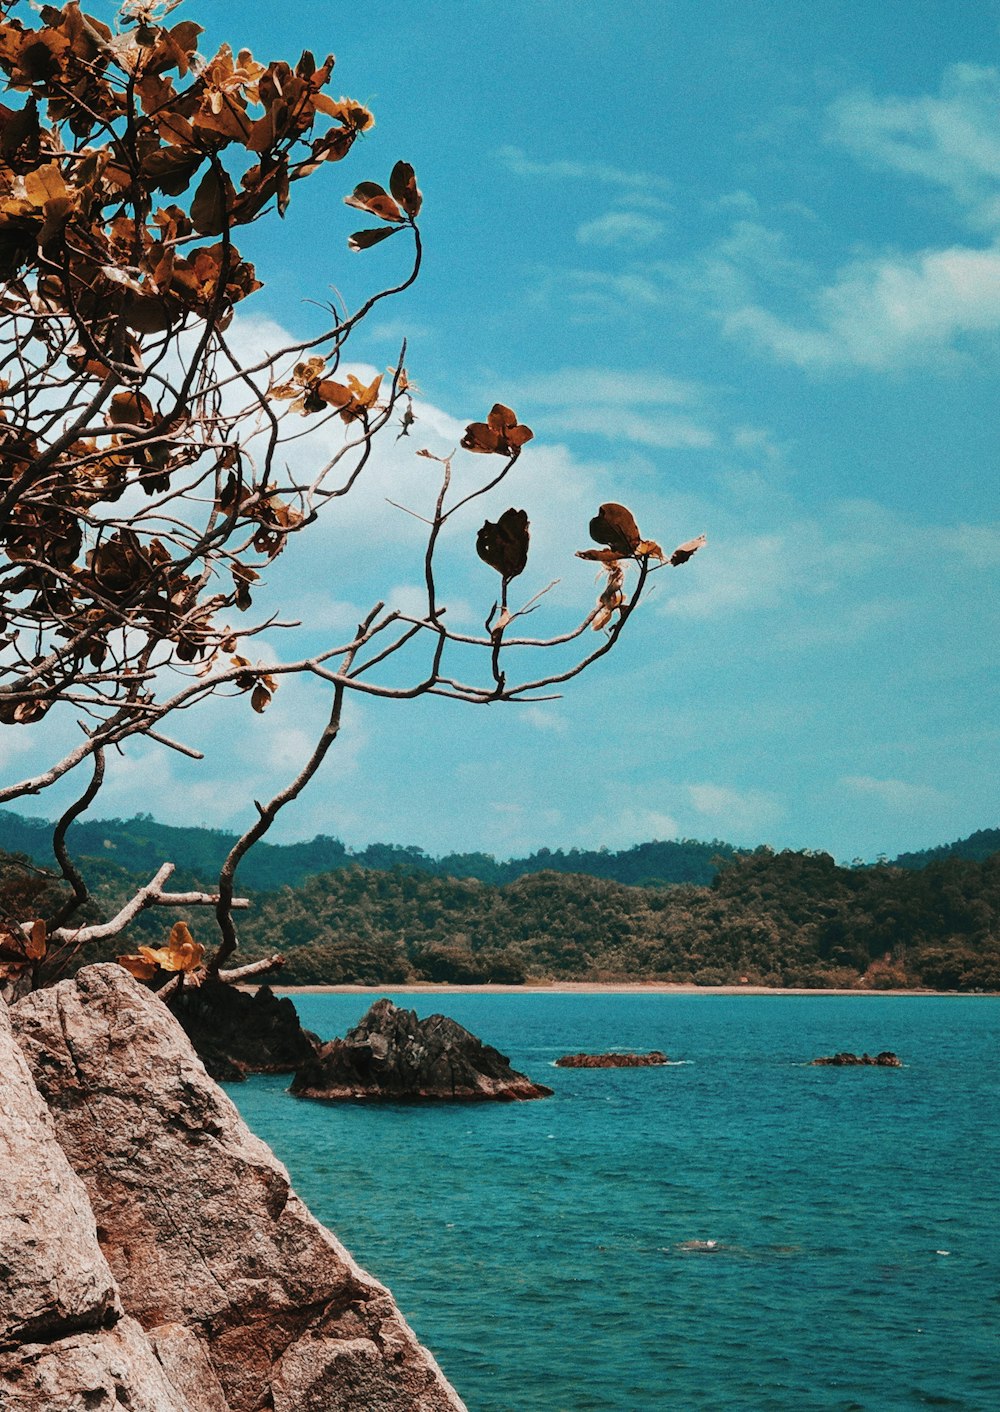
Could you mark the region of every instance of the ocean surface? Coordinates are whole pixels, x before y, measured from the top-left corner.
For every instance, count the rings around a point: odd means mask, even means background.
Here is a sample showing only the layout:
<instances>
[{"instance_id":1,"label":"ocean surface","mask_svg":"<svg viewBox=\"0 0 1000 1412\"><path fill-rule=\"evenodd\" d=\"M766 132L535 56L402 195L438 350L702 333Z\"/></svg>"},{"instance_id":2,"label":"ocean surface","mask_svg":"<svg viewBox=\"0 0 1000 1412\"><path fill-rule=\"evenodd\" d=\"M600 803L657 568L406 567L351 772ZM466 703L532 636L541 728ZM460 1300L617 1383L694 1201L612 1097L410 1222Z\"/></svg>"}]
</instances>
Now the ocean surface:
<instances>
[{"instance_id":1,"label":"ocean surface","mask_svg":"<svg viewBox=\"0 0 1000 1412\"><path fill-rule=\"evenodd\" d=\"M530 993L392 996L422 1016L441 1009L510 1056L515 1067L555 1089L554 1098L523 1104L400 1106L327 1105L289 1096L286 1077L258 1077L228 1090L250 1125L287 1164L298 1192L368 1270L388 1284L419 1337L432 1351L473 1412L635 1412L744 1409L766 1412L880 1412L929 1407L995 1412L1000 1402L1000 1000L986 997L764 996ZM355 1024L374 997L355 994L295 997L303 1023L328 1039ZM566 1051L663 1048L674 1063L664 1068L595 1071L555 1069L552 1062ZM842 1050L898 1052L901 1070L810 1068L809 1059Z\"/></svg>"}]
</instances>

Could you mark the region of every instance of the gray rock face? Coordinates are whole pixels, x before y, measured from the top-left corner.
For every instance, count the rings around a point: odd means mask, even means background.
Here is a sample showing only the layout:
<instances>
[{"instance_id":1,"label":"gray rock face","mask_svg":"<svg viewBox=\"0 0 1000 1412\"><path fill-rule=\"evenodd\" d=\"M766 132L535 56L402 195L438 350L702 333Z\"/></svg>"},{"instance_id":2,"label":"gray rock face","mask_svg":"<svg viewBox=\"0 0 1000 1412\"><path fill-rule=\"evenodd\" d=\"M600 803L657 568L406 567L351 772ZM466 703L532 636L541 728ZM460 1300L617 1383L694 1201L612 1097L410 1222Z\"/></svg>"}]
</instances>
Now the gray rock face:
<instances>
[{"instance_id":1,"label":"gray rock face","mask_svg":"<svg viewBox=\"0 0 1000 1412\"><path fill-rule=\"evenodd\" d=\"M435 1014L420 1022L414 1011L400 1009L387 999L379 999L344 1039L324 1044L313 1060L297 1071L290 1091L304 1097L331 1100L374 1099L405 1101L441 1100L452 1101L526 1100L550 1096L552 1091L512 1069L507 1058L446 1016Z\"/></svg>"},{"instance_id":2,"label":"gray rock face","mask_svg":"<svg viewBox=\"0 0 1000 1412\"><path fill-rule=\"evenodd\" d=\"M170 1384L138 1324L124 1316L116 1285L98 1242L96 1225L85 1188L57 1142L53 1121L34 1084L22 1052L14 1040L6 1006L0 1001L0 1348L0 1406L7 1412L104 1412L127 1407L133 1412L195 1412Z\"/></svg>"},{"instance_id":3,"label":"gray rock face","mask_svg":"<svg viewBox=\"0 0 1000 1412\"><path fill-rule=\"evenodd\" d=\"M87 967L73 979L23 999L12 1012L15 1034L54 1119L58 1140L87 1191L97 1223L98 1237L128 1313L138 1321L183 1395L185 1412L434 1412L463 1412L463 1405L399 1314L387 1290L359 1268L345 1249L310 1214L290 1187L287 1172L246 1126L227 1097L207 1076L182 1030L163 1005L115 964Z\"/></svg>"}]
</instances>

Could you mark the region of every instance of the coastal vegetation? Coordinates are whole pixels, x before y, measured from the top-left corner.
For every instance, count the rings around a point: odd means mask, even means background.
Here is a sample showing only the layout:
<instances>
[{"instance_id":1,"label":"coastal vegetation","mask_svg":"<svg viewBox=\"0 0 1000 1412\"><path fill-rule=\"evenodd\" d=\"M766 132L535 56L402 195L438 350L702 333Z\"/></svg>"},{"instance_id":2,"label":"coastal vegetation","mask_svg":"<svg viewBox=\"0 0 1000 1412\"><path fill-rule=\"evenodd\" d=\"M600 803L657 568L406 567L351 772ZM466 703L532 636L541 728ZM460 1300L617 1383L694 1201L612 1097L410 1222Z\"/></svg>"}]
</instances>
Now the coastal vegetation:
<instances>
[{"instance_id":1,"label":"coastal vegetation","mask_svg":"<svg viewBox=\"0 0 1000 1412\"><path fill-rule=\"evenodd\" d=\"M888 989L909 986L956 990L1000 990L1000 860L1000 830L985 830L940 849L928 849L923 868L899 861L841 867L825 852L738 850L723 844L646 844L620 853L536 854L531 858L490 865L514 871L513 881L498 883L444 873L448 860L430 860L417 849L372 848L367 855L351 855L334 840L325 841L340 852L341 865L292 884L254 891L241 929L247 961L277 952L284 959L280 979L287 984L526 983L553 981L626 981ZM547 865L554 859L628 871L655 858L662 870L672 855L679 868L712 849L709 882L672 881L644 886ZM87 916L112 915L135 886L136 878L116 862L117 848L86 861L95 885ZM0 902L6 913L44 905L29 898L57 885L39 867L0 859ZM159 946L164 932L163 916L149 910L132 922L135 938ZM138 819L123 832L103 822L109 842L145 828L154 839L162 825ZM189 830L190 862L197 864L194 847L214 838L205 831ZM360 857L395 857L392 868L361 866ZM316 841L287 849L292 858L322 845ZM201 876L196 865L186 880L196 886ZM287 850L272 847L272 862Z\"/></svg>"}]
</instances>

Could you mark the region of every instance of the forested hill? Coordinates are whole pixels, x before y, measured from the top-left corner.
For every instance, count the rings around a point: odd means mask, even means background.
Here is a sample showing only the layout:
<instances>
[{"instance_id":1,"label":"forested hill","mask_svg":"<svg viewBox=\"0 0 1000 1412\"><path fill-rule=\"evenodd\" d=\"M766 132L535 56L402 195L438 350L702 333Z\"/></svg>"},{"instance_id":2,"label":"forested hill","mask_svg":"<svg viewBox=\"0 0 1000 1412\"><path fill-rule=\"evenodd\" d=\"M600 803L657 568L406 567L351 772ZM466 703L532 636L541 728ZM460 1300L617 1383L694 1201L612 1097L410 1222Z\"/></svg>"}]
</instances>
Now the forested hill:
<instances>
[{"instance_id":1,"label":"forested hill","mask_svg":"<svg viewBox=\"0 0 1000 1412\"><path fill-rule=\"evenodd\" d=\"M606 879L541 870L502 884L435 876L414 867L379 871L351 864L276 890L251 892L251 909L240 916L242 955L247 961L280 950L287 960L280 979L292 983L357 983L384 985L422 980L472 983L577 980L658 980L709 985L746 983L782 986L911 987L1000 991L1000 852L981 862L949 857L917 870L890 865L841 868L825 853L760 850L724 862L710 885L632 886ZM47 916L58 910L58 885L0 855L0 916ZM94 895L78 916L81 923L113 915L134 892L136 877L103 860L87 865ZM154 907L135 918L128 935L74 956L71 965L112 957L140 942L162 945L171 919ZM198 940L209 942L215 928L211 915L193 912L186 917Z\"/></svg>"},{"instance_id":2,"label":"forested hill","mask_svg":"<svg viewBox=\"0 0 1000 1412\"><path fill-rule=\"evenodd\" d=\"M901 854L894 861L895 866L910 869L922 869L931 863L950 858L957 858L973 861L983 861L1000 851L1000 829L983 829L975 832L965 839L915 852Z\"/></svg>"},{"instance_id":3,"label":"forested hill","mask_svg":"<svg viewBox=\"0 0 1000 1412\"><path fill-rule=\"evenodd\" d=\"M721 841L678 840L645 842L624 850L542 849L524 858L499 861L490 854L473 852L434 858L418 847L375 843L355 852L333 837L319 835L309 841L283 845L260 842L240 864L240 887L263 891L302 884L307 878L346 867L422 873L441 878L472 879L498 887L541 872L585 875L630 886L661 887L685 883L708 886L716 876L718 862L749 854ZM102 860L133 875L151 876L166 859L177 864L177 883L211 885L237 836L201 827L176 827L159 823L145 813L128 820L80 820L69 831L69 846L76 857ZM44 866L53 866L50 823L0 809L0 852L24 854ZM916 870L950 857L981 861L1000 850L1000 829L984 829L953 843L899 856L892 865Z\"/></svg>"},{"instance_id":4,"label":"forested hill","mask_svg":"<svg viewBox=\"0 0 1000 1412\"><path fill-rule=\"evenodd\" d=\"M528 857L501 862L486 853L453 854L435 859L419 848L377 843L352 853L338 840L321 834L310 841L286 845L259 843L240 864L240 886L260 891L299 885L308 877L351 866L382 871L401 870L501 885L540 871L585 874L630 885L665 886L686 882L707 885L716 874L715 859L736 857L738 851L726 843L689 840L642 843L624 851L542 849ZM177 827L160 824L147 814L127 820L80 820L72 825L67 839L74 856L105 860L132 874L151 875L166 860L176 863L178 882L211 884L237 836L199 827ZM44 866L55 865L50 845L51 824L0 809L0 852L23 853Z\"/></svg>"},{"instance_id":5,"label":"forested hill","mask_svg":"<svg viewBox=\"0 0 1000 1412\"><path fill-rule=\"evenodd\" d=\"M307 880L298 887L258 894L240 918L243 957L248 960L280 950L287 960L279 979L291 984L348 983L387 985L417 980L459 983L612 980L880 988L910 986L963 990L1000 990L1000 852L982 863L950 858L915 871L885 865L843 869L826 854L760 851L725 863L710 886L634 887L603 879L541 871L500 886L397 869L385 873L350 866ZM133 938L162 944L165 919L153 908L134 923ZM212 933L211 918L188 918L199 939ZM124 898L106 890L101 903L109 911Z\"/></svg>"}]
</instances>

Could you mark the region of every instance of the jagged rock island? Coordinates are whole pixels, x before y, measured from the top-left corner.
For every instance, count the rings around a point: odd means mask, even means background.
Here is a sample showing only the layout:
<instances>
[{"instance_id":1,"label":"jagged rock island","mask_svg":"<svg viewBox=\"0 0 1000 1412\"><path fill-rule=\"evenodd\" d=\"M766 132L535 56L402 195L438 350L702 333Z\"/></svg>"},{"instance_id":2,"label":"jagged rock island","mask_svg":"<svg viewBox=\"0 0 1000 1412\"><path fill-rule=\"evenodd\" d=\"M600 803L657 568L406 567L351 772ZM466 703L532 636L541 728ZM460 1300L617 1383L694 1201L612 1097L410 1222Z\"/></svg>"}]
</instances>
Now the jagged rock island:
<instances>
[{"instance_id":1,"label":"jagged rock island","mask_svg":"<svg viewBox=\"0 0 1000 1412\"><path fill-rule=\"evenodd\" d=\"M397 1008L389 999L379 999L344 1038L331 1041L297 1072L290 1091L300 1096L328 1100L463 1101L516 1101L550 1096L553 1091L512 1070L508 1058L444 1015L434 1014L421 1022L414 1011Z\"/></svg>"},{"instance_id":2,"label":"jagged rock island","mask_svg":"<svg viewBox=\"0 0 1000 1412\"><path fill-rule=\"evenodd\" d=\"M866 1053L859 1055L848 1052L841 1052L832 1056L820 1057L811 1061L813 1065L822 1066L859 1066L902 1067L902 1062L897 1055L889 1051L882 1051L874 1057Z\"/></svg>"},{"instance_id":3,"label":"jagged rock island","mask_svg":"<svg viewBox=\"0 0 1000 1412\"><path fill-rule=\"evenodd\" d=\"M567 1068L621 1068L644 1067L663 1065L669 1062L666 1054L655 1050L644 1054L611 1052L596 1054L581 1053L565 1055L555 1061L556 1067Z\"/></svg>"}]
</instances>

